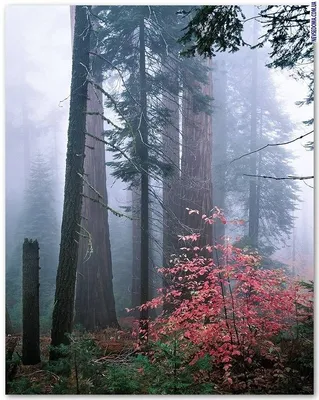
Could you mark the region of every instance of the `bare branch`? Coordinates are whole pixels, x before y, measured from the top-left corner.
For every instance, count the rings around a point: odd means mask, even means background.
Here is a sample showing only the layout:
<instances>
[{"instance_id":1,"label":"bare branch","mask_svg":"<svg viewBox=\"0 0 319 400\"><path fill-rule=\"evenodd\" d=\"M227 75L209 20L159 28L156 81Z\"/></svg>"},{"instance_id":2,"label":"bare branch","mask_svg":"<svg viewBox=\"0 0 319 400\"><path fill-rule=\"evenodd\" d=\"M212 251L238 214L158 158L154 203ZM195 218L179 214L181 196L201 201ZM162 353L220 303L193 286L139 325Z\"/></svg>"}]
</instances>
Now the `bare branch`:
<instances>
[{"instance_id":1,"label":"bare branch","mask_svg":"<svg viewBox=\"0 0 319 400\"><path fill-rule=\"evenodd\" d=\"M313 130L309 132L294 139L290 141L280 143L268 144L260 148L245 154L239 157L232 160L229 164L233 164L232 163L241 159L244 157L245 157L260 151L268 147L272 147L286 145L292 143L305 137L309 135L314 132Z\"/></svg>"},{"instance_id":2,"label":"bare branch","mask_svg":"<svg viewBox=\"0 0 319 400\"><path fill-rule=\"evenodd\" d=\"M307 186L313 189L314 187L310 185L305 181L303 180L302 182Z\"/></svg>"},{"instance_id":3,"label":"bare branch","mask_svg":"<svg viewBox=\"0 0 319 400\"><path fill-rule=\"evenodd\" d=\"M281 177L276 177L261 175L243 174L243 176L253 177L269 179L278 180L301 180L314 179L314 176L309 176L299 177L295 176Z\"/></svg>"}]
</instances>

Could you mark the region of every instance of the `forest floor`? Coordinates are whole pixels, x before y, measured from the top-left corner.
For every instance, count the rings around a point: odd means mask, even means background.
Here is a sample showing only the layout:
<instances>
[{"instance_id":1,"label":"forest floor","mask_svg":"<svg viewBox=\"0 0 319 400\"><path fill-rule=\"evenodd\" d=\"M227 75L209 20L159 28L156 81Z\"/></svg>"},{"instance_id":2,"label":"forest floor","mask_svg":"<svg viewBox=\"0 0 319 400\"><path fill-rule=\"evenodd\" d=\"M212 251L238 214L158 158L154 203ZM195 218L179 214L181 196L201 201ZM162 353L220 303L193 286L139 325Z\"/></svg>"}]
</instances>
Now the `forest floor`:
<instances>
[{"instance_id":1,"label":"forest floor","mask_svg":"<svg viewBox=\"0 0 319 400\"><path fill-rule=\"evenodd\" d=\"M136 341L129 331L117 331L113 329L108 329L98 332L85 334L77 332L71 337L71 350L68 357L63 358L57 362L49 362L50 336L41 336L40 346L41 350L41 363L34 365L23 365L21 361L22 347L22 335L8 336L6 340L7 352L14 347L12 359L7 365L7 394L238 394L242 393L251 394L313 394L313 379L311 375L303 374L288 363L280 372L275 365L255 364L250 370L244 371L238 369L232 376L231 385L223 379L223 371L217 369L207 370L203 361L199 371L177 367L177 359L168 360L168 348L160 347L160 351L154 359L154 352L147 354L136 353L135 346ZM286 348L287 357L291 349ZM191 377L192 373L196 378Z\"/></svg>"},{"instance_id":2,"label":"forest floor","mask_svg":"<svg viewBox=\"0 0 319 400\"><path fill-rule=\"evenodd\" d=\"M51 343L51 337L44 335L40 336L41 362L35 365L22 365L22 335L9 335L6 340L6 347L13 349L13 363L7 372L10 376L9 380L14 382L27 381L30 383L30 394L37 392L40 394L53 394L53 389L60 380L59 375L47 369ZM134 353L134 341L130 333L118 336L117 331L113 329L107 329L87 335L86 339L90 339L96 344L100 357L90 360L95 363L123 363L128 357ZM70 386L72 386L72 381L76 373L75 368L71 368L70 381ZM7 388L10 394L15 393L14 389ZM76 333L73 337L82 337ZM31 391L35 388L35 392Z\"/></svg>"}]
</instances>

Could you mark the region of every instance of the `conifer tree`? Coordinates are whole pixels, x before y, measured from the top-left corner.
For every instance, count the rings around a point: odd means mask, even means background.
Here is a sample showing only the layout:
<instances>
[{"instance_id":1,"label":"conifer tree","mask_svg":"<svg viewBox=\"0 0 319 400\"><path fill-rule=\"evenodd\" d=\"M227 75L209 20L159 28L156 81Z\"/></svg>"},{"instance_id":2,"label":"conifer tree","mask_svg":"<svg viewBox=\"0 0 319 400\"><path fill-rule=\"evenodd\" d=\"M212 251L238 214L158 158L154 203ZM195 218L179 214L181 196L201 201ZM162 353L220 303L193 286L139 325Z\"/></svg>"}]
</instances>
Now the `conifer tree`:
<instances>
[{"instance_id":1,"label":"conifer tree","mask_svg":"<svg viewBox=\"0 0 319 400\"><path fill-rule=\"evenodd\" d=\"M252 155L246 154L271 143L277 143L291 139L294 127L285 113L276 95L276 89L269 70L264 66L268 57L262 49L258 50L257 80L255 104L252 104L251 81L244 78L251 75L252 63L252 51L248 49L242 49L233 55L223 55L227 72L226 101L226 127L227 145L226 158L222 164L225 169L224 185L226 195L225 210L227 219L242 219L248 223L249 217L249 178L244 174L250 174L250 164ZM292 213L298 203L298 188L296 183L292 181L282 182L278 181L270 182L264 179L253 178L256 190L256 206L254 222L258 230L256 238L260 248L267 246L272 251L285 241L291 232L293 221ZM278 176L286 176L295 174L290 164L294 156L283 146L273 146L256 153L255 175ZM250 145L251 123L251 115L252 107L256 108L256 125L255 129L256 141L254 145ZM246 223L242 226L235 229L233 234L249 235ZM223 94L219 87L215 86L214 98L217 103ZM224 137L223 131L216 130L215 139L220 140L216 136Z\"/></svg>"},{"instance_id":2,"label":"conifer tree","mask_svg":"<svg viewBox=\"0 0 319 400\"><path fill-rule=\"evenodd\" d=\"M76 273L77 263L79 232L81 228L81 212L83 180L83 171L85 147L86 119L89 61L90 41L90 27L88 23L88 13L91 7L81 6L76 6L74 36L72 70L71 93L69 117L68 144L66 167L64 202L61 235L61 240L59 260L56 283L55 299L52 322L51 341L52 346L70 343L67 334L72 333L75 293ZM58 358L60 353L54 347L50 353L50 360Z\"/></svg>"},{"instance_id":3,"label":"conifer tree","mask_svg":"<svg viewBox=\"0 0 319 400\"><path fill-rule=\"evenodd\" d=\"M182 74L194 74L199 84L205 80L207 70L198 59L182 60L179 55L181 47L176 41L185 22L177 15L178 7L159 7L101 6L94 9L100 23L98 38L100 42L99 55L95 55L95 62L101 62L105 76L117 76L120 83L120 90L104 93L107 99L106 106L117 114L117 120L110 120L105 134L108 150L113 151L113 161L106 164L113 169L113 175L136 189L141 181L139 207L134 206L134 210L141 211L141 235L151 234L150 225L154 226L151 216L159 218L159 213L154 204L169 209L155 191L152 183L147 190L155 194L154 201L145 201L145 192L142 188L147 175L157 186L164 179L179 169L179 159L163 149L165 132L172 126L172 114L178 112L167 107L168 102L177 100L177 108L181 111L179 98L183 84L193 96L195 114L206 106L208 97L204 94L199 86L194 86L192 81L181 79ZM143 44L139 37L143 27L144 32L145 48L145 76L146 110L147 118L146 127L142 126L145 122L140 111L143 107L143 66L141 55ZM141 239L141 257L138 257L139 249L134 250L133 263L139 258L141 263L147 262L151 264L148 250ZM138 271L136 264L133 273L133 296L135 296ZM183 217L170 212L175 225ZM147 127L147 146L141 133ZM148 224L142 217L148 213ZM149 203L150 211L145 211L146 203ZM147 163L143 153L147 148ZM132 226L136 233L137 221ZM138 243L138 234L132 241ZM145 23L141 26L141 14ZM175 198L181 195L176 193ZM165 248L166 253L171 251Z\"/></svg>"},{"instance_id":4,"label":"conifer tree","mask_svg":"<svg viewBox=\"0 0 319 400\"><path fill-rule=\"evenodd\" d=\"M59 233L55 205L54 179L50 163L46 161L43 155L38 153L31 162L30 175L24 197L25 201L22 214L20 217L19 229L16 236L18 242L16 245L7 269L6 293L9 310L11 311L12 319L17 328L21 328L21 272L22 268L21 247L18 243L22 242L24 237L31 237L38 238L39 245L41 246L40 275L40 308L41 328L48 330L50 323L53 304L58 257Z\"/></svg>"},{"instance_id":5,"label":"conifer tree","mask_svg":"<svg viewBox=\"0 0 319 400\"><path fill-rule=\"evenodd\" d=\"M117 322L113 289L113 283L112 262L109 233L108 209L107 208L108 202L106 184L105 155L105 146L103 142L97 141L91 136L87 136L86 141L84 167L84 176L83 199L81 215L82 234L79 243L79 252L77 270L77 277L75 311L75 323L79 324L87 330L103 329L110 326L117 327ZM86 126L87 132L91 135L100 138L103 131L103 95L90 83L88 87L87 115ZM100 85L101 81L101 73L95 67L92 78ZM71 6L72 37L73 36L75 7ZM91 32L91 48L95 48L94 37ZM93 25L94 30L94 21L91 21Z\"/></svg>"}]
</instances>

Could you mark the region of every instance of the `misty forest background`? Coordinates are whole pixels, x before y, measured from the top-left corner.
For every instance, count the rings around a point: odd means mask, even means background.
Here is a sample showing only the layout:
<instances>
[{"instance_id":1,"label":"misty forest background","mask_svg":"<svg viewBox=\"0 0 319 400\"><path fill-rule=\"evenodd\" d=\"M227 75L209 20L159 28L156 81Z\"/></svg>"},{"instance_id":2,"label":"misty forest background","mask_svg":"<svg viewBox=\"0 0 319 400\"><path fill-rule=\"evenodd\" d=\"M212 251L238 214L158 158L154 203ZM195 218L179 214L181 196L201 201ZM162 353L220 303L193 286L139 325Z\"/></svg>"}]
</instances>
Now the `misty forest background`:
<instances>
[{"instance_id":1,"label":"misty forest background","mask_svg":"<svg viewBox=\"0 0 319 400\"><path fill-rule=\"evenodd\" d=\"M217 51L213 59L179 55L185 46L178 41L190 17L184 14L192 7L162 6L146 7L144 22L144 82L141 78L141 31L138 7L92 7L91 21L94 30L90 38L91 64L88 91L82 205L76 280L74 326L76 330L93 332L132 323L127 316L140 317L137 310L126 312L157 296L157 289L168 284L157 269L171 266L181 244L178 235L201 234L201 244L233 244L247 254L261 255L259 267L264 270L283 269L288 276L308 281L313 279L313 180L271 179L265 177L301 177L313 174L312 134L287 145L273 145L290 141L311 132L313 113L307 85L308 70L295 81L290 71L270 68L270 44L252 49L237 42L235 52ZM62 221L72 50L75 8L63 7L13 6L6 9L6 124L6 306L13 333L22 333L22 246L25 238L38 239L40 252L40 330L43 337L51 334ZM256 7L243 5L242 10L248 20L244 25L243 40L255 45L265 30L259 22L250 18L258 12ZM199 210L199 215L211 213L222 209L227 223L219 220L212 225L203 224L203 220L190 210ZM143 292L141 268L148 264L148 290ZM142 119L138 108L143 106L143 92L147 103L147 123ZM143 160L143 128L148 132L148 153ZM141 253L145 219L148 224L146 251ZM153 320L160 310L150 310L149 315ZM142 169L147 170L148 183Z\"/></svg>"}]
</instances>

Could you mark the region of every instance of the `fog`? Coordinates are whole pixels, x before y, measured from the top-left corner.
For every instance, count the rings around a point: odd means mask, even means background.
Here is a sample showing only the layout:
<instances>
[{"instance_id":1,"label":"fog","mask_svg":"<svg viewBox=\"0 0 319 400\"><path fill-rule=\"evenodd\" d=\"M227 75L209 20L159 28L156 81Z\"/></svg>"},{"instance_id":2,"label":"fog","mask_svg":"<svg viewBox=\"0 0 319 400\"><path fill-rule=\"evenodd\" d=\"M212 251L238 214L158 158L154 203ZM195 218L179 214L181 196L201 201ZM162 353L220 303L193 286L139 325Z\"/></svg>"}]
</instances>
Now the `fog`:
<instances>
[{"instance_id":1,"label":"fog","mask_svg":"<svg viewBox=\"0 0 319 400\"><path fill-rule=\"evenodd\" d=\"M6 142L5 146L6 166L6 268L12 268L11 258L17 246L22 246L22 237L27 232L21 232L21 218L25 205L25 195L30 177L30 166L40 154L49 164L49 169L53 172L54 204L59 230L61 225L63 197L71 69L71 39L70 10L68 6L50 5L18 6L6 6L5 19L5 56ZM295 262L297 274L308 279L313 279L313 241L314 225L313 180L297 181L299 192L298 210L294 212L295 222L293 233L294 237L287 238L273 256L291 267ZM301 122L312 118L313 106L298 106L294 103L303 99L307 96L307 87L301 81L297 81L286 71L271 70L270 74L276 89L275 95L282 109L291 120L292 128L288 135L291 140L308 132L311 129ZM304 145L313 138L309 136L283 147L296 156L292 163L295 176L307 176L314 174L314 152L305 150ZM110 214L110 225L113 265L123 252L125 247L124 238L130 238L132 226L131 221ZM131 192L126 190L128 185L112 177L107 166L107 184L109 205L114 209L123 211L123 207L131 206ZM129 273L130 266L128 262L120 274L114 269L115 291L119 289L121 276ZM286 181L273 181L265 178L263 185L286 185ZM227 55L227 60L235 65L237 54ZM161 257L157 254L155 263L160 265ZM131 258L131 248L126 255ZM107 160L111 160L112 156L108 153ZM108 118L113 115L108 111ZM123 238L120 244L118 237Z\"/></svg>"}]
</instances>

